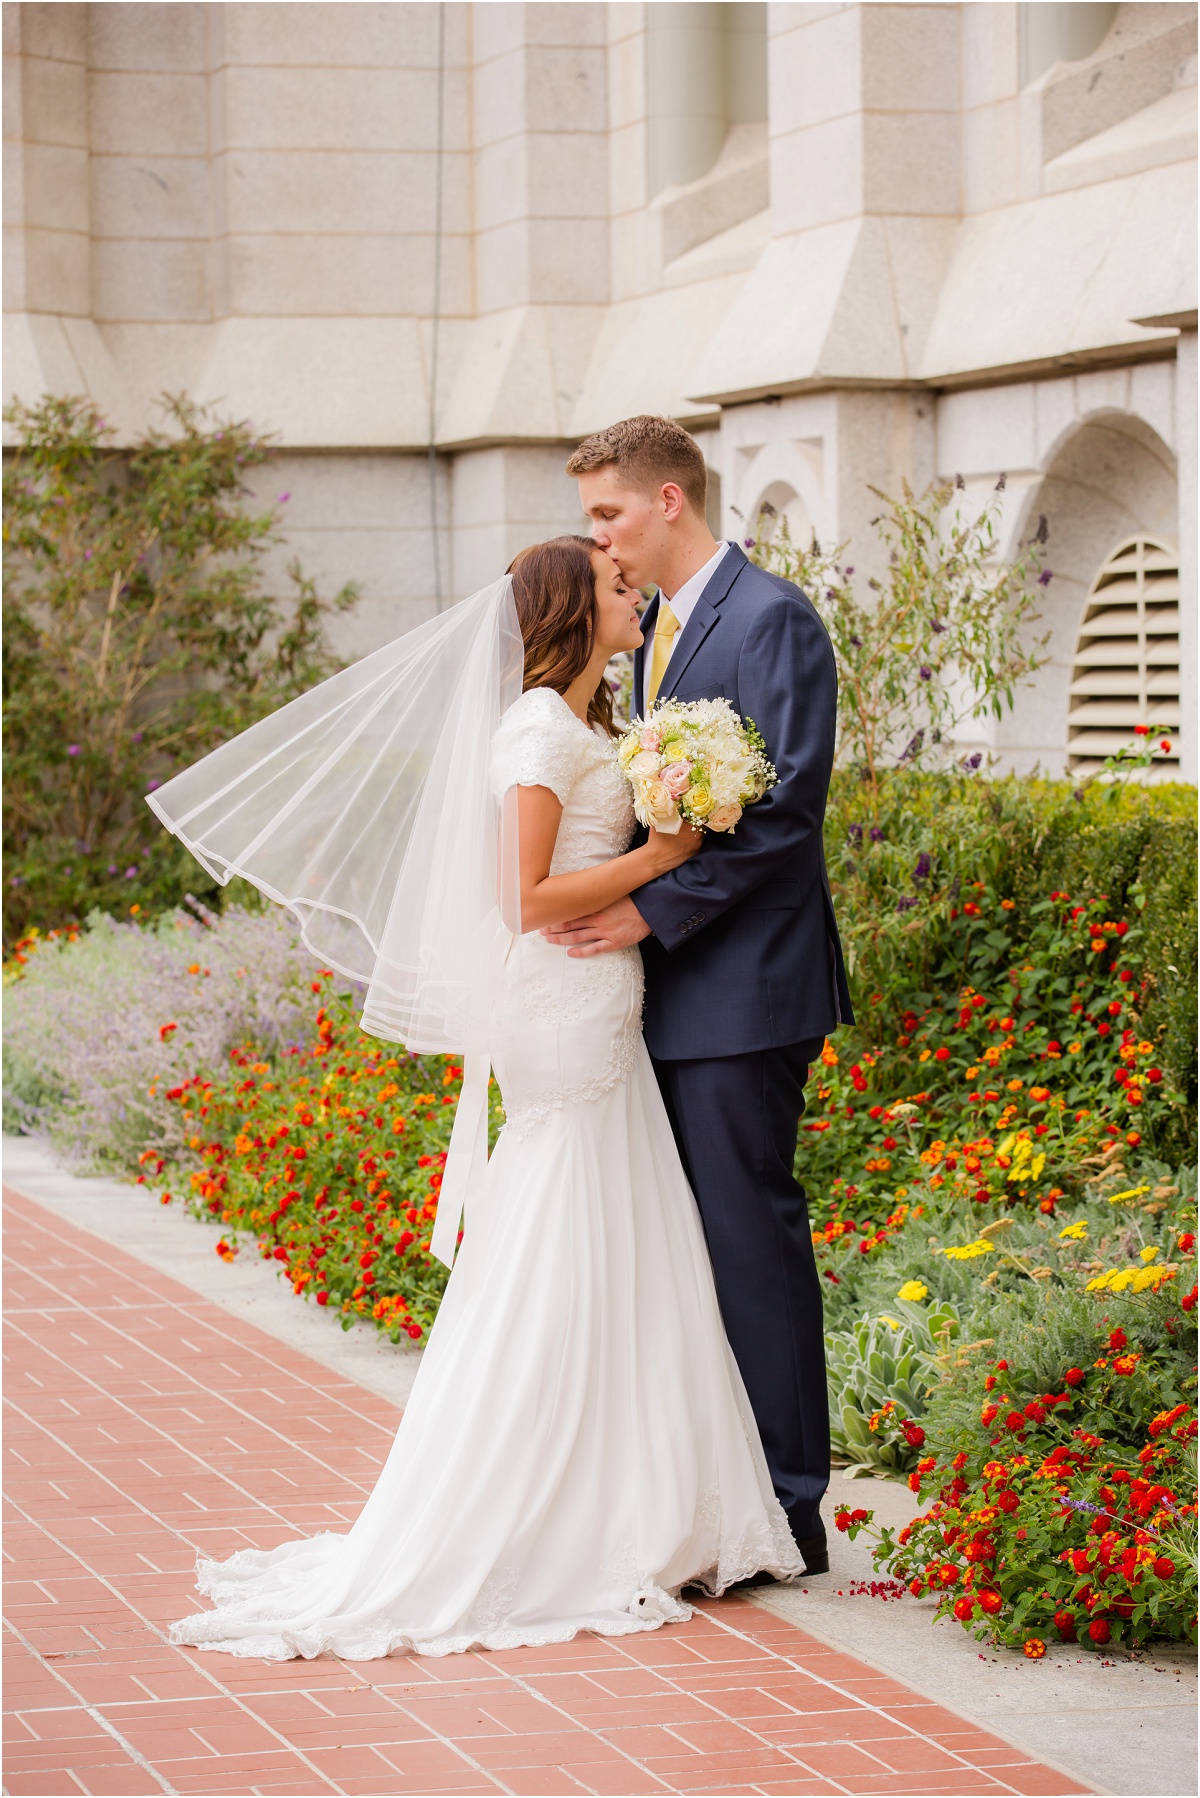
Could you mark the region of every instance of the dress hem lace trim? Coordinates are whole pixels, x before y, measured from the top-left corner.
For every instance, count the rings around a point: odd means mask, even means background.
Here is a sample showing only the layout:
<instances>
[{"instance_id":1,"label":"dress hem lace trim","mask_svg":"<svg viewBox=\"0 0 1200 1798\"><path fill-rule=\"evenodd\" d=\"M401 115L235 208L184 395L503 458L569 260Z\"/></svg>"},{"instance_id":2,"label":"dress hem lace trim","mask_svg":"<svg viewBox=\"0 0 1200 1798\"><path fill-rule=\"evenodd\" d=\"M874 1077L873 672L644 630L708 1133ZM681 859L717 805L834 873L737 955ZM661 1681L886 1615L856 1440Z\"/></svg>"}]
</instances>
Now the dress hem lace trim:
<instances>
[{"instance_id":1,"label":"dress hem lace trim","mask_svg":"<svg viewBox=\"0 0 1200 1798\"><path fill-rule=\"evenodd\" d=\"M539 1628L481 1628L429 1639L385 1624L362 1634L319 1625L310 1629L270 1628L271 1618L245 1621L263 1623L261 1635L222 1636L230 1620L220 1609L220 1598L236 1594L243 1603L248 1599L244 1586L227 1574L242 1558L256 1555L258 1551L244 1549L222 1564L200 1557L197 1562L197 1590L218 1600L218 1609L183 1619L169 1626L170 1643L271 1661L314 1659L329 1653L350 1661L383 1658L399 1650L438 1658L476 1648L494 1651L559 1644L585 1632L616 1637L658 1629L667 1623L688 1621L695 1613L691 1605L653 1581L645 1581L631 1596L625 1616L612 1612ZM767 1557L784 1546L773 1541L771 1549L697 1575L685 1582L715 1597L762 1569L784 1580L801 1572L799 1555L790 1541L791 1555L784 1549L777 1560Z\"/></svg>"}]
</instances>

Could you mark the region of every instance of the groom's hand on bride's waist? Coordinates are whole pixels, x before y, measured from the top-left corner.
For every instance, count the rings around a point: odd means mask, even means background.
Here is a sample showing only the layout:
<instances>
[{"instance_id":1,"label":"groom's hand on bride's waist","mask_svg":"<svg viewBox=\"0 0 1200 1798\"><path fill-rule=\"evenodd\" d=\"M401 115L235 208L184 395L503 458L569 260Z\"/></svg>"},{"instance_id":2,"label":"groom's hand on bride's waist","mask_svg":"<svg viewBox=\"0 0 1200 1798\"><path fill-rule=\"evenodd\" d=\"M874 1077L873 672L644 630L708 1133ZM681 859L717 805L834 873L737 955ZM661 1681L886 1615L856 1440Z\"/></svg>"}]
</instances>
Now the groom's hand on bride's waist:
<instances>
[{"instance_id":1,"label":"groom's hand on bride's waist","mask_svg":"<svg viewBox=\"0 0 1200 1798\"><path fill-rule=\"evenodd\" d=\"M600 911L582 918L570 920L557 927L544 929L541 933L546 940L557 945L566 946L571 957L580 958L630 947L651 934L651 928L630 898L625 897Z\"/></svg>"}]
</instances>

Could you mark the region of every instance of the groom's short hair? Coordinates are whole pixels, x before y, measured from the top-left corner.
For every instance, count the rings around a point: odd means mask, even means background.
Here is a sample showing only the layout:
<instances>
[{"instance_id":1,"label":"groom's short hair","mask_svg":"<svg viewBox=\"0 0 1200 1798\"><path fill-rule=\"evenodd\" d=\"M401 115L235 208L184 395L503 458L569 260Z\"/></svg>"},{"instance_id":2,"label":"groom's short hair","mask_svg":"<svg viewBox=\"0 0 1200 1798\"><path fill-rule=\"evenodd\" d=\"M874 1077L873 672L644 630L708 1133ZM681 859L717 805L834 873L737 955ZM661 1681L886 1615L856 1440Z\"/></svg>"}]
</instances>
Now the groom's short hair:
<instances>
[{"instance_id":1,"label":"groom's short hair","mask_svg":"<svg viewBox=\"0 0 1200 1798\"><path fill-rule=\"evenodd\" d=\"M700 446L686 430L668 418L652 415L639 415L614 424L584 440L568 460L565 471L573 478L606 466L616 466L634 487L655 494L666 481L678 484L692 508L704 518L707 493L707 469Z\"/></svg>"}]
</instances>

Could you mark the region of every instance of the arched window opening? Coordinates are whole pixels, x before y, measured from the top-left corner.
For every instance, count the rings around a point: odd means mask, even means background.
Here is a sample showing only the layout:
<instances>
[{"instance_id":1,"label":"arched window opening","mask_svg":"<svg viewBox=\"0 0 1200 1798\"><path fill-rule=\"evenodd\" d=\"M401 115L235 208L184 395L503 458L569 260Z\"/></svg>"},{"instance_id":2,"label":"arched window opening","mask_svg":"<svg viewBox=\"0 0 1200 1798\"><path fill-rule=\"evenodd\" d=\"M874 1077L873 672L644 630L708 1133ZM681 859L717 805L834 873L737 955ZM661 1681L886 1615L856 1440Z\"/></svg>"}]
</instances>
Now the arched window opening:
<instances>
[{"instance_id":1,"label":"arched window opening","mask_svg":"<svg viewBox=\"0 0 1200 1798\"><path fill-rule=\"evenodd\" d=\"M781 520L785 523L791 543L798 548L807 549L812 541L813 528L808 509L793 487L784 481L775 481L762 493L749 518L750 533L759 534L769 536Z\"/></svg>"},{"instance_id":2,"label":"arched window opening","mask_svg":"<svg viewBox=\"0 0 1200 1798\"><path fill-rule=\"evenodd\" d=\"M1173 752L1157 758L1146 779L1178 779L1178 734L1180 723L1179 583L1178 552L1164 542L1146 535L1125 540L1110 554L1096 578L1086 603L1072 670L1068 725L1069 766L1076 776L1098 772L1107 756L1129 745L1139 723L1172 734Z\"/></svg>"}]
</instances>

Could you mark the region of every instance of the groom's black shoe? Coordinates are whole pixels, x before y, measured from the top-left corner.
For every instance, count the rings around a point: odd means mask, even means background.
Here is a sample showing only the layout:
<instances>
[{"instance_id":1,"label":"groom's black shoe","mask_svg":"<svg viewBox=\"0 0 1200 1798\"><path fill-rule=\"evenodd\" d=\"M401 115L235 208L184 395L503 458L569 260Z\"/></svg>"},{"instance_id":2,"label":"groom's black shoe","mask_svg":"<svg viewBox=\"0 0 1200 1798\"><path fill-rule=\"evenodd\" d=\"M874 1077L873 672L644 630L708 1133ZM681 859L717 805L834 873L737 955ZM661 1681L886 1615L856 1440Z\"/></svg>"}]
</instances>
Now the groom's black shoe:
<instances>
[{"instance_id":1,"label":"groom's black shoe","mask_svg":"<svg viewBox=\"0 0 1200 1798\"><path fill-rule=\"evenodd\" d=\"M804 1562L804 1575L811 1576L829 1573L828 1543L825 1532L822 1528L817 1535L795 1538Z\"/></svg>"},{"instance_id":2,"label":"groom's black shoe","mask_svg":"<svg viewBox=\"0 0 1200 1798\"><path fill-rule=\"evenodd\" d=\"M826 1534L819 1510L814 1510L809 1506L797 1505L787 1513L789 1525L794 1539L803 1559L805 1576L814 1576L829 1573L828 1547Z\"/></svg>"}]
</instances>

